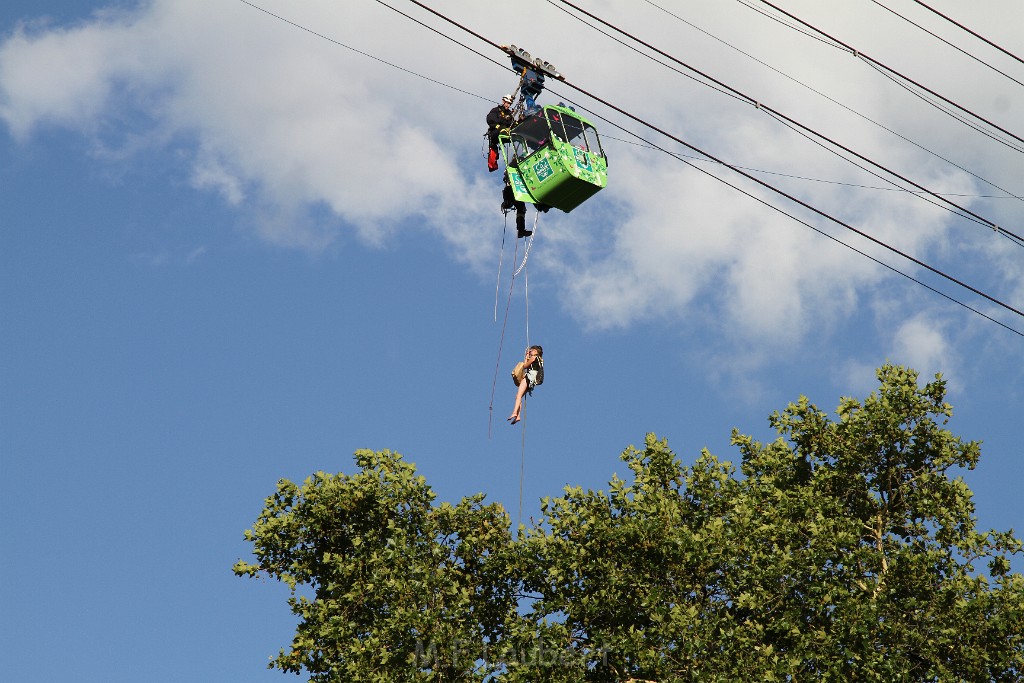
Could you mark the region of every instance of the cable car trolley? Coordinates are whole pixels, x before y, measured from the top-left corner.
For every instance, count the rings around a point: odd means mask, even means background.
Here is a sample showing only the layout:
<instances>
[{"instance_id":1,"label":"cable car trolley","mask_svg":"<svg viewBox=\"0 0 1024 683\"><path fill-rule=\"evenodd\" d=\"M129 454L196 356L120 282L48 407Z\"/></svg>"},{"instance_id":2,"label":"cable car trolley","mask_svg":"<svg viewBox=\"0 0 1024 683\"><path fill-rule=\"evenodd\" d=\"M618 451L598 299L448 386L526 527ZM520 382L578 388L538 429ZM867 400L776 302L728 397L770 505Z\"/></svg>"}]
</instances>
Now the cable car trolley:
<instances>
[{"instance_id":1,"label":"cable car trolley","mask_svg":"<svg viewBox=\"0 0 1024 683\"><path fill-rule=\"evenodd\" d=\"M517 200L536 204L541 211L551 206L568 213L607 185L607 159L596 130L592 123L569 107L560 104L544 106L538 111L526 117L507 133L499 136L499 142L514 195Z\"/></svg>"}]
</instances>

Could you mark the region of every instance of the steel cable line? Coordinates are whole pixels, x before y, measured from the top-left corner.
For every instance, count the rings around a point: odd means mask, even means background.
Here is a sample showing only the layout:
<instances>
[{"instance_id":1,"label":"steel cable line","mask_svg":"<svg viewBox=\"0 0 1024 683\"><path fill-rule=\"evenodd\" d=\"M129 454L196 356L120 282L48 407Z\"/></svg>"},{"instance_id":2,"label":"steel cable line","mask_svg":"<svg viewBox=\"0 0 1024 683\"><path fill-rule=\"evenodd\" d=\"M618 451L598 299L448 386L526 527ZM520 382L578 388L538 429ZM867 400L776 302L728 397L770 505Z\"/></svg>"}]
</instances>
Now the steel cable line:
<instances>
[{"instance_id":1,"label":"steel cable line","mask_svg":"<svg viewBox=\"0 0 1024 683\"><path fill-rule=\"evenodd\" d=\"M824 218L833 222L947 280L1023 318L1023 312L968 284L910 255L800 199L746 172L683 140L565 79L561 79L562 83L571 88L643 126L695 152L732 170L736 173ZM498 49L502 49L500 45L483 36L445 15L417 0L408 0L426 11ZM708 172L698 168L703 174Z\"/></svg>"},{"instance_id":2,"label":"steel cable line","mask_svg":"<svg viewBox=\"0 0 1024 683\"><path fill-rule=\"evenodd\" d=\"M936 204L928 199L929 195L948 197L957 197L987 199L1003 199L1024 200L1024 198L1013 194L1000 187L995 187L1007 193L1003 195L995 195L922 191L905 188L889 180L890 187L884 187L810 177L745 166L730 162L726 165L752 172L812 182L837 185L886 192L900 192L919 196L932 204ZM601 138L639 147L644 147L665 153L681 161L685 158L696 161L722 165L723 162L718 162L702 157L687 155L666 150L644 139L577 101L551 87L546 87L545 90L577 108L637 138L641 142L634 142L602 133ZM779 124L786 126L832 153L837 153L779 118ZM999 227L999 234L1024 247L1024 240ZM952 209L941 207L945 210L976 223L981 222ZM879 177L868 169L855 165L866 172ZM851 163L849 159L841 158ZM742 192L742 190L729 185Z\"/></svg>"},{"instance_id":3,"label":"steel cable line","mask_svg":"<svg viewBox=\"0 0 1024 683\"><path fill-rule=\"evenodd\" d=\"M444 38L470 51L479 56L500 66L503 66L500 62L476 50L469 46L462 43L408 14L380 0L374 0L379 4L414 22Z\"/></svg>"},{"instance_id":4,"label":"steel cable line","mask_svg":"<svg viewBox=\"0 0 1024 683\"><path fill-rule=\"evenodd\" d=\"M491 101L487 97L467 91L444 82L429 77L414 71L387 61L374 55L350 46L278 15L245 0L239 0L243 3L272 17L306 32L386 65L430 82L485 101ZM982 177L931 151L876 122L864 116L844 105L809 87L804 86L869 121L879 126L931 154L997 189L1005 192L1007 196L951 193L936 193L946 196L956 196L982 198L1011 198L1020 200L1024 199ZM897 191L918 194L922 193L897 186L890 188L863 185L794 175L740 166L736 166L747 170L772 175L794 178L807 181L836 184L882 191ZM379 0L374 0L382 5L449 40L504 68L502 63L459 42L444 34L415 18ZM646 57L651 58L649 56L599 28L592 27L614 40ZM673 67L657 60L654 61L693 80L697 80ZM739 100L743 98L718 88L712 88L717 91ZM769 65L751 56L751 58L771 69L778 71ZM557 8L571 16L575 16L561 8ZM654 3L647 1L659 9L665 10ZM786 77L795 80L783 73L777 72ZM748 56L744 51L733 48ZM673 14L677 18L682 19Z\"/></svg>"},{"instance_id":5,"label":"steel cable line","mask_svg":"<svg viewBox=\"0 0 1024 683\"><path fill-rule=\"evenodd\" d=\"M827 40L820 36L806 30L797 24L790 23L781 18L766 11L751 3L757 0L737 0L741 4L771 20L776 22L808 37L833 47L841 47L833 41Z\"/></svg>"},{"instance_id":6,"label":"steel cable line","mask_svg":"<svg viewBox=\"0 0 1024 683\"><path fill-rule=\"evenodd\" d=\"M858 50L775 5L767 0L759 0L759 1L832 41L837 45L859 58L875 65L880 68L930 94L1019 142L1024 144L1024 139L1008 130L936 92L881 62ZM1024 152L1023 150L1005 141L999 140L1016 151Z\"/></svg>"},{"instance_id":7,"label":"steel cable line","mask_svg":"<svg viewBox=\"0 0 1024 683\"><path fill-rule=\"evenodd\" d=\"M933 192L927 188L824 135L705 73L679 60L671 55L579 7L568 0L558 0L630 39L693 72L736 94L757 108L795 125L813 135L912 186L936 198L961 212L960 215L991 228L998 233L1003 232L1020 242L1024 241L1022 237L1002 228L992 221Z\"/></svg>"},{"instance_id":8,"label":"steel cable line","mask_svg":"<svg viewBox=\"0 0 1024 683\"><path fill-rule=\"evenodd\" d=\"M918 195L925 193L900 187L884 187L810 177L746 166L738 164L732 164L738 168L753 172L805 181L887 192L899 192ZM937 192L943 196L947 196L986 199L1022 199L1016 196L1006 195L995 195ZM640 143L602 133L601 137L602 141L612 140L637 147L645 147L659 151L664 151L646 142ZM668 152L670 155L710 163L714 163L699 157ZM610 121L610 125L616 125Z\"/></svg>"},{"instance_id":9,"label":"steel cable line","mask_svg":"<svg viewBox=\"0 0 1024 683\"><path fill-rule=\"evenodd\" d=\"M595 117L637 139L640 143L634 143L605 135L601 135L602 139L613 139L629 144L644 146L663 153L685 164L774 211L787 217L836 243L917 284L957 305L990 321L1019 336L1024 337L1024 333L954 297L891 265L824 231L808 222L752 193L686 160L705 161L729 168L733 170L740 169L769 174L785 176L787 174L773 174L772 172L736 166L729 164L698 150L702 157L696 157L673 152L648 140L597 112L587 108L551 88L545 89L579 108L587 111ZM665 133L618 109L613 104L609 106L655 131ZM905 255L868 235L863 235L868 239L877 243L905 257ZM908 192L912 192L900 187L888 188L869 188L868 189ZM925 268L939 274L946 279L956 280L924 264ZM773 187L754 178L751 179L789 198L785 193L779 192ZM591 97L595 97L570 83L565 84ZM860 231L839 221L835 221L861 235ZM832 182L794 176L789 176L804 180L813 180L819 182ZM814 211L833 220L830 216L810 207ZM691 146L684 142L675 140L686 146ZM594 99L608 105L599 98ZM916 261L911 256L910 261ZM800 200L794 200L801 204Z\"/></svg>"},{"instance_id":10,"label":"steel cable line","mask_svg":"<svg viewBox=\"0 0 1024 683\"><path fill-rule=\"evenodd\" d=\"M797 128L786 121L779 118L769 111L765 110L769 115L778 120L782 124L827 151L850 163L873 176L887 182L892 182L887 179L865 167L841 156L835 151ZM914 193L907 189L895 184L894 190L908 192L929 203L939 208L949 211L957 216L977 223L978 221L956 209L942 206L931 197L936 197L948 202L943 195L934 192L922 193ZM996 233L1010 240L1019 247L1024 247L1024 239L1009 231L995 228Z\"/></svg>"},{"instance_id":11,"label":"steel cable line","mask_svg":"<svg viewBox=\"0 0 1024 683\"><path fill-rule=\"evenodd\" d=\"M805 83L793 77L724 40L650 0L644 0L648 4L733 50L749 58L785 78L837 105L847 111L962 171L990 186L1003 192L1011 198L1024 201L1024 197L1018 195L981 176L875 120ZM751 8L759 12L758 8ZM649 57L646 53L639 53ZM553 0L547 0L550 4Z\"/></svg>"},{"instance_id":12,"label":"steel cable line","mask_svg":"<svg viewBox=\"0 0 1024 683\"><path fill-rule=\"evenodd\" d=\"M944 43L981 64L1020 85L1024 86L1024 82L1017 79L969 52L947 40L909 18L887 6L878 0L869 0L873 3Z\"/></svg>"},{"instance_id":13,"label":"steel cable line","mask_svg":"<svg viewBox=\"0 0 1024 683\"><path fill-rule=\"evenodd\" d=\"M430 82L485 101L491 101L487 97L470 92L444 82L434 79L401 66L394 64L367 52L352 47L278 15L271 12L246 0L239 0L243 3L272 17L309 33L315 36L391 67L418 77ZM897 191L908 192L914 194L919 194L905 188L898 187L890 188L875 187L837 181L832 181L821 179L805 177L740 166L737 167L756 172L793 178L815 182L830 183L883 191ZM480 56L504 68L504 66L501 62L476 51L463 44L458 42L409 15L378 0L374 0L379 3L421 25L449 40L452 40L461 46L471 50ZM958 196L982 198L1005 198L1024 199L1013 194L1009 191L982 178L959 166L952 162L948 162L982 181L1007 193L1007 197L992 195L971 195L951 193L938 193L950 196ZM605 34L632 49L637 50L624 42L609 35ZM718 90L736 99L742 99L724 91ZM671 69L678 71L671 66L658 62ZM938 158L948 161L940 156ZM638 53L647 56L643 53L638 51ZM912 144L917 144L909 140Z\"/></svg>"},{"instance_id":14,"label":"steel cable line","mask_svg":"<svg viewBox=\"0 0 1024 683\"><path fill-rule=\"evenodd\" d=\"M770 203L765 200L690 162L687 158L699 161L705 160L704 158L690 157L673 152L643 138L637 134L601 115L594 113L596 117L641 141L642 144L665 154L716 180L773 210L807 227L830 240L839 244L887 269L976 314L994 323L1019 336L1024 337L1024 333L1002 322L922 281L830 234L785 210ZM602 135L606 139L610 136Z\"/></svg>"},{"instance_id":15,"label":"steel cable line","mask_svg":"<svg viewBox=\"0 0 1024 683\"><path fill-rule=\"evenodd\" d=\"M567 81L563 81L570 87L646 127L698 153L704 158L723 166L827 219L836 223L887 249L1009 311L1024 317L1024 313L965 283L861 231L799 199L743 171L740 167L729 164L680 139ZM595 114L600 119L639 139L648 145L665 153L774 210L810 228L815 231L896 273L1020 336L1024 336L1024 332L1019 331L951 296L899 270L815 227L809 223L749 192L687 161L679 155L647 141L604 116ZM415 0L409 0L457 27L468 32L497 49L501 46ZM241 1L291 25L343 47L351 48L307 28L266 11L246 1ZM438 82L401 67L394 67L448 87L453 87ZM454 42L479 55L473 48L458 41ZM379 61L384 61L370 55L354 50ZM501 63L488 57L488 61L501 65Z\"/></svg>"},{"instance_id":16,"label":"steel cable line","mask_svg":"<svg viewBox=\"0 0 1024 683\"><path fill-rule=\"evenodd\" d=\"M1024 59L1007 50L977 33L966 26L954 20L948 16L936 10L930 6L919 0L911 0L915 3L925 8L977 38L1007 55L1024 65Z\"/></svg>"},{"instance_id":17,"label":"steel cable line","mask_svg":"<svg viewBox=\"0 0 1024 683\"><path fill-rule=\"evenodd\" d=\"M694 157L673 152L644 138L596 112L588 110L595 117L637 139L641 143L630 143L620 140L629 144L639 144L661 152L722 183L772 210L785 216L842 246L911 281L983 318L990 321L1019 336L1024 337L1024 333L954 297L891 265L826 232L806 221L752 193L706 170L699 167L687 160L702 161L723 165L733 170L744 167L734 167L721 161L716 160L702 152L703 157ZM869 188L896 191L909 191L901 188ZM765 173L772 173L753 169L744 169ZM608 135L602 135L602 139L609 139ZM548 87L553 94L560 94ZM573 102L579 109L583 107ZM575 85L567 84L579 90ZM559 95L568 101L573 101Z\"/></svg>"},{"instance_id":18,"label":"steel cable line","mask_svg":"<svg viewBox=\"0 0 1024 683\"><path fill-rule=\"evenodd\" d=\"M962 281L874 237L796 197L754 176L667 132L566 80L563 83L607 107L664 136L722 165L765 188L833 222L947 280L962 287L1019 316L1024 317L1023 312Z\"/></svg>"},{"instance_id":19,"label":"steel cable line","mask_svg":"<svg viewBox=\"0 0 1024 683\"><path fill-rule=\"evenodd\" d=\"M428 81L459 92L488 101L488 98L466 91L451 85L428 77L411 70L392 63L368 53L352 47L267 10L246 0L238 0L244 4L292 26L336 45L357 53L391 67L413 75Z\"/></svg>"},{"instance_id":20,"label":"steel cable line","mask_svg":"<svg viewBox=\"0 0 1024 683\"><path fill-rule=\"evenodd\" d=\"M876 71L883 77L888 79L912 95L979 133L1016 151L1024 153L1024 147L1020 147L1010 141L1005 140L988 130L978 123L940 102L929 98L927 94L915 88L909 83L895 76L890 72L871 62L867 62L868 66Z\"/></svg>"},{"instance_id":21,"label":"steel cable line","mask_svg":"<svg viewBox=\"0 0 1024 683\"><path fill-rule=\"evenodd\" d=\"M271 12L246 0L239 1L272 17L317 37L376 61L427 81L485 101L490 101L490 98L458 88L447 83L440 81L387 61L372 54L352 47ZM862 185L851 183L799 176L749 167L736 166L745 170L771 175L786 177L813 182L834 184L883 191L896 191L917 194L913 191L898 186L889 188ZM453 42L472 51L476 54L504 68L502 63L463 44L442 33L413 17L379 0L374 0L384 6ZM1011 196L1006 197L994 195L971 195L952 193L940 193L949 196L959 196L981 198L1008 198L1023 199L1012 195L1009 191L1002 190ZM648 56L622 41L609 34L604 34L644 56ZM603 134L602 138L615 140L629 144L637 144ZM690 78L691 77L668 65L657 62ZM725 91L718 91L736 99L740 98ZM566 98L565 99L580 108L584 107ZM696 157L689 158L703 161L704 159ZM1004 189L993 185L998 189ZM661 149L656 147L652 149ZM962 169L969 173L966 169Z\"/></svg>"},{"instance_id":22,"label":"steel cable line","mask_svg":"<svg viewBox=\"0 0 1024 683\"><path fill-rule=\"evenodd\" d=\"M745 102L745 98L719 87L712 83L708 83L697 78L671 65L657 59L623 40L578 16L573 14L564 8L559 6L554 0L545 0L552 6L562 12L623 46L652 61L684 77L734 99Z\"/></svg>"},{"instance_id":23,"label":"steel cable line","mask_svg":"<svg viewBox=\"0 0 1024 683\"><path fill-rule=\"evenodd\" d=\"M889 270L968 310L990 321L1019 336L1024 337L1024 333L952 296L895 267L836 237L783 209L774 205L731 183L687 162L678 155L648 142L657 149L687 164L737 191L775 211L807 227L830 240L837 243Z\"/></svg>"}]
</instances>

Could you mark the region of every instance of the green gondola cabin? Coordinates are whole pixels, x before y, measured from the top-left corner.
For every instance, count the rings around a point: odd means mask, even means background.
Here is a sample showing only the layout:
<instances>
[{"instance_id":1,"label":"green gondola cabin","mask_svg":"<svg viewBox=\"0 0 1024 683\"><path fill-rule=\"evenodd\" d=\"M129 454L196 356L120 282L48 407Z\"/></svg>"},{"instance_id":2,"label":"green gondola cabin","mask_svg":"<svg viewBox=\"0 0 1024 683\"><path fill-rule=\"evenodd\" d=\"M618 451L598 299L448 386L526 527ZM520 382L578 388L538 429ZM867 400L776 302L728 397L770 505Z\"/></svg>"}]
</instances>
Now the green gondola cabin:
<instances>
[{"instance_id":1,"label":"green gondola cabin","mask_svg":"<svg viewBox=\"0 0 1024 683\"><path fill-rule=\"evenodd\" d=\"M515 198L520 201L557 208L568 213L607 185L607 158L593 124L566 106L544 106L540 111L525 118L505 135L500 135L499 142Z\"/></svg>"}]
</instances>

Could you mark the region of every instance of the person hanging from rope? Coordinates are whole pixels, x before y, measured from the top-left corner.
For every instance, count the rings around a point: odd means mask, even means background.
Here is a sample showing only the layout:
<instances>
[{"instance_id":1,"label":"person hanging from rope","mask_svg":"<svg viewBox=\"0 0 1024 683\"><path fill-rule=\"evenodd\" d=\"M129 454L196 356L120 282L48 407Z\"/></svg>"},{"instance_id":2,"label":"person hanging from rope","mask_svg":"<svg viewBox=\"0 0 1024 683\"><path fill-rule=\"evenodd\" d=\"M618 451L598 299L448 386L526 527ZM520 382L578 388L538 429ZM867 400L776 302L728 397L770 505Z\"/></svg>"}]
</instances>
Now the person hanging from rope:
<instances>
[{"instance_id":1,"label":"person hanging from rope","mask_svg":"<svg viewBox=\"0 0 1024 683\"><path fill-rule=\"evenodd\" d=\"M489 173L498 169L499 133L503 131L509 129L514 122L511 108L513 99L511 95L504 95L501 103L490 110L486 116L488 143L488 156L487 160Z\"/></svg>"},{"instance_id":2,"label":"person hanging from rope","mask_svg":"<svg viewBox=\"0 0 1024 683\"><path fill-rule=\"evenodd\" d=\"M507 170L504 177L505 182L502 193L503 200L501 206L502 213L506 214L514 208L516 212L517 239L527 237L533 234L533 230L527 230L525 226L525 219L526 209L525 202L515 199L514 194Z\"/></svg>"},{"instance_id":3,"label":"person hanging from rope","mask_svg":"<svg viewBox=\"0 0 1024 683\"><path fill-rule=\"evenodd\" d=\"M516 365L512 372L513 382L517 385L517 390L513 412L507 419L513 425L520 421L520 415L525 394L532 394L533 389L543 383L544 377L543 348L539 345L533 345L526 350L524 360Z\"/></svg>"}]
</instances>

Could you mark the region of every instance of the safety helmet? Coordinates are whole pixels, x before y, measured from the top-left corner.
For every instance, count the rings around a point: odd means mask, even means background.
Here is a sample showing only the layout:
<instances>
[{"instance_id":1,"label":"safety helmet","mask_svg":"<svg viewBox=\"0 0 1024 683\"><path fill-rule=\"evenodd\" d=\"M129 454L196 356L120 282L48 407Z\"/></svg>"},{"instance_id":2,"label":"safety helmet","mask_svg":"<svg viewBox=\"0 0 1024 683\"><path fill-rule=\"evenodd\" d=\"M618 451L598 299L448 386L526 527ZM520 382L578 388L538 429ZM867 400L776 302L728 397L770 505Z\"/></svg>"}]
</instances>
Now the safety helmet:
<instances>
[{"instance_id":1,"label":"safety helmet","mask_svg":"<svg viewBox=\"0 0 1024 683\"><path fill-rule=\"evenodd\" d=\"M507 102L511 104L514 98L510 95L506 95L502 97L502 102Z\"/></svg>"}]
</instances>

